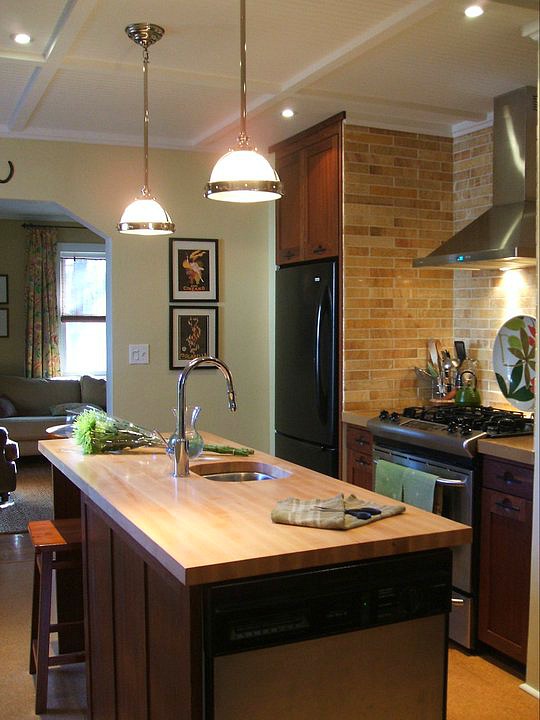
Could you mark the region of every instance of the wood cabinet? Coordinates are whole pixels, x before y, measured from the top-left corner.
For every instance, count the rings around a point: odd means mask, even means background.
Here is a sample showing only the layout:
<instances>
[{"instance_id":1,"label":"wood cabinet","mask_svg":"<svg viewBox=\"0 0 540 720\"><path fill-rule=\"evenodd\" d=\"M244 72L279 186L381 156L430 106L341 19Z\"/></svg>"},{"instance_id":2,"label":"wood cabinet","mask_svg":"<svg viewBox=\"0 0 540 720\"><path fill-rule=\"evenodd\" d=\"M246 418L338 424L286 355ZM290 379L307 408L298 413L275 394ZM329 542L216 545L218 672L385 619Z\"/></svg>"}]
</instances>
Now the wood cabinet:
<instances>
[{"instance_id":1,"label":"wood cabinet","mask_svg":"<svg viewBox=\"0 0 540 720\"><path fill-rule=\"evenodd\" d=\"M373 462L372 453L373 441L372 434L366 429L351 425L347 425L346 434L346 441L347 451L346 455L347 475L347 482L369 490L373 490Z\"/></svg>"},{"instance_id":2,"label":"wood cabinet","mask_svg":"<svg viewBox=\"0 0 540 720\"><path fill-rule=\"evenodd\" d=\"M303 132L270 148L276 155L276 169L284 186L284 195L276 204L276 222L277 234L276 261L277 265L339 256L342 230L342 130L344 113L340 113L310 129Z\"/></svg>"},{"instance_id":3,"label":"wood cabinet","mask_svg":"<svg viewBox=\"0 0 540 720\"><path fill-rule=\"evenodd\" d=\"M488 457L484 461L481 497L480 563L478 635L481 641L521 663L526 661L529 608L532 515L533 467Z\"/></svg>"}]
</instances>

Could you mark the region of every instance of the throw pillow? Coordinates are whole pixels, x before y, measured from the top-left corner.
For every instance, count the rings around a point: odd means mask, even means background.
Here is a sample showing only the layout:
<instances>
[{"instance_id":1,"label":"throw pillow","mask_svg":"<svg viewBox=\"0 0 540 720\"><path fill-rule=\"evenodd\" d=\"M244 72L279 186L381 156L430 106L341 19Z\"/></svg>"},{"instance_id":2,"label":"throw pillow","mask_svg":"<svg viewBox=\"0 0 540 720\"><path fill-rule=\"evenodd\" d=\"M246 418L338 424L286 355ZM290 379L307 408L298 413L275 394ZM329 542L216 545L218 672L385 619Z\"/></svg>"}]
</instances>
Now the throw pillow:
<instances>
[{"instance_id":1,"label":"throw pillow","mask_svg":"<svg viewBox=\"0 0 540 720\"><path fill-rule=\"evenodd\" d=\"M80 379L81 389L81 399L84 404L88 404L95 405L103 409L106 409L106 380L92 377L84 374Z\"/></svg>"},{"instance_id":2,"label":"throw pillow","mask_svg":"<svg viewBox=\"0 0 540 720\"><path fill-rule=\"evenodd\" d=\"M3 395L0 398L0 417L5 418L13 417L17 414L17 410L9 398Z\"/></svg>"}]
</instances>

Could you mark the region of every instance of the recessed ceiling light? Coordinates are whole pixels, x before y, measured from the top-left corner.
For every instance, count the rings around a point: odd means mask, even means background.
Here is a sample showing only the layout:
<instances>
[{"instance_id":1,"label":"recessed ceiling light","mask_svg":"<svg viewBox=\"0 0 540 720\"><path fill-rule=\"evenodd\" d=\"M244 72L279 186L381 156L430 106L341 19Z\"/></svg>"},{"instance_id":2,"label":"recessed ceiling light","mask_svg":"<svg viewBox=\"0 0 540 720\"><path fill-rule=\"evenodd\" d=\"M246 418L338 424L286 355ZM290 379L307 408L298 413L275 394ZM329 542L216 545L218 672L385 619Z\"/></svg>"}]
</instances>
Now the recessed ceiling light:
<instances>
[{"instance_id":1,"label":"recessed ceiling light","mask_svg":"<svg viewBox=\"0 0 540 720\"><path fill-rule=\"evenodd\" d=\"M468 7L467 7L464 12L467 17L471 18L475 18L481 16L484 12L483 8L479 5L472 5Z\"/></svg>"},{"instance_id":2,"label":"recessed ceiling light","mask_svg":"<svg viewBox=\"0 0 540 720\"><path fill-rule=\"evenodd\" d=\"M12 39L18 44L24 45L29 44L32 40L31 36L26 33L19 33L11 35Z\"/></svg>"},{"instance_id":3,"label":"recessed ceiling light","mask_svg":"<svg viewBox=\"0 0 540 720\"><path fill-rule=\"evenodd\" d=\"M296 113L293 109L289 108L286 108L282 110L281 114L283 118L290 118L294 117Z\"/></svg>"}]
</instances>

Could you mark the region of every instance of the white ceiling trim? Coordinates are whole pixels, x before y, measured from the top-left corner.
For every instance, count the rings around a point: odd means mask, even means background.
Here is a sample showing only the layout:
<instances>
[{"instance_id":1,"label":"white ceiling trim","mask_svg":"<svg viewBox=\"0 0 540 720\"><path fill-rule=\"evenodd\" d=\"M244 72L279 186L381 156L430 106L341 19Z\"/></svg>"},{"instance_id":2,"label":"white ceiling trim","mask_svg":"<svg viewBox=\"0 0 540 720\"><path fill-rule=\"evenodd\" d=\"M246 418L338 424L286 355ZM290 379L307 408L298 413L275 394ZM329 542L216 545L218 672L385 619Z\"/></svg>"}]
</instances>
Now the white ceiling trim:
<instances>
[{"instance_id":1,"label":"white ceiling trim","mask_svg":"<svg viewBox=\"0 0 540 720\"><path fill-rule=\"evenodd\" d=\"M276 106L286 99L322 78L377 46L391 39L436 11L444 4L447 0L414 0L385 20L376 25L368 31L357 36L351 41L334 52L324 57L319 61L293 76L282 85L280 91L265 98L260 98L249 107L249 114L255 116ZM225 122L200 135L195 141L194 145L201 145L213 143L232 130L232 124ZM248 90L251 85L248 78Z\"/></svg>"},{"instance_id":2,"label":"white ceiling trim","mask_svg":"<svg viewBox=\"0 0 540 720\"><path fill-rule=\"evenodd\" d=\"M70 0L56 26L45 53L45 62L41 67L35 68L8 122L8 127L13 131L21 131L26 127L32 115L64 60L72 45L91 13L95 10L98 0Z\"/></svg>"}]
</instances>

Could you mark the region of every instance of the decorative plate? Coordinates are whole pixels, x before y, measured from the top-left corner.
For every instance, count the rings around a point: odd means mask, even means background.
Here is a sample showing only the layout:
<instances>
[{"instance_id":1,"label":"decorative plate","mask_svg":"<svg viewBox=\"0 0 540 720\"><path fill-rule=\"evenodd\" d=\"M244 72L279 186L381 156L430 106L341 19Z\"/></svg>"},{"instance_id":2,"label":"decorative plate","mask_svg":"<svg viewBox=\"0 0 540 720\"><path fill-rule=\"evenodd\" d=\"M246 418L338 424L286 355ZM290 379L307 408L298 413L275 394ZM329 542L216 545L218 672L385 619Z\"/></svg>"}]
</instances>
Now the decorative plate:
<instances>
[{"instance_id":1,"label":"decorative plate","mask_svg":"<svg viewBox=\"0 0 540 720\"><path fill-rule=\"evenodd\" d=\"M505 322L499 330L495 339L493 350L493 367L500 390L509 403L516 408L523 411L530 411L534 410L535 388L535 363L536 321L534 317L523 315L512 318Z\"/></svg>"}]
</instances>

